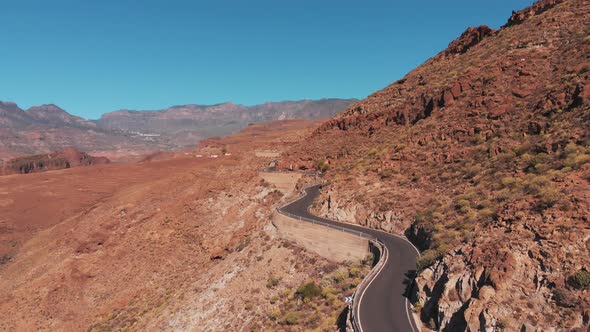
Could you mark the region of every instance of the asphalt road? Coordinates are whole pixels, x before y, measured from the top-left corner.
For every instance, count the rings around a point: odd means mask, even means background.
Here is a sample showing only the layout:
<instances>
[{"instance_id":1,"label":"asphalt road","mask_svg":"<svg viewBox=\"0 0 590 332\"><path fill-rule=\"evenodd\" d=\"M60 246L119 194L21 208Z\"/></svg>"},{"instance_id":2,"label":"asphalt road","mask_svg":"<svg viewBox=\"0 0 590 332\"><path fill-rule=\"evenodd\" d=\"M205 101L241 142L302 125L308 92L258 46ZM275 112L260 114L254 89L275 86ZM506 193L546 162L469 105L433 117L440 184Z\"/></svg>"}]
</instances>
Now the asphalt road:
<instances>
[{"instance_id":1,"label":"asphalt road","mask_svg":"<svg viewBox=\"0 0 590 332\"><path fill-rule=\"evenodd\" d=\"M404 238L381 231L347 223L343 223L318 217L310 213L308 209L320 193L320 184L306 189L307 195L296 201L280 209L280 211L355 231L361 232L380 239L387 249L386 261L381 270L359 296L358 310L356 314L360 323L362 332L384 332L388 331L403 332L419 332L412 317L410 303L405 296L406 286L411 280L406 276L413 276L416 268L416 258L419 254L412 244Z\"/></svg>"}]
</instances>

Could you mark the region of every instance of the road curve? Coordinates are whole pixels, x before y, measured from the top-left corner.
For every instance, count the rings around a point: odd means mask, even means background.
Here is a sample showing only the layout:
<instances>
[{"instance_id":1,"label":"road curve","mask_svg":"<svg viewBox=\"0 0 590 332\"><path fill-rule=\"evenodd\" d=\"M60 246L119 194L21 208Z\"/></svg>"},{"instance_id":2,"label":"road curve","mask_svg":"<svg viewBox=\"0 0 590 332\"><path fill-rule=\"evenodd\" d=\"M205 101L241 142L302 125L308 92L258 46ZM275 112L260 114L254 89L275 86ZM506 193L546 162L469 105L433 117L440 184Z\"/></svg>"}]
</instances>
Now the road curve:
<instances>
[{"instance_id":1,"label":"road curve","mask_svg":"<svg viewBox=\"0 0 590 332\"><path fill-rule=\"evenodd\" d=\"M358 312L354 312L359 323L361 332L383 332L387 331L404 332L419 332L411 313L411 307L404 294L406 290L406 286L410 281L407 276L413 276L416 269L416 258L419 254L416 248L405 238L362 226L339 222L315 216L309 212L309 208L320 192L321 184L305 188L306 195L295 201L279 209L279 212L312 220L340 228L344 228L350 231L360 232L380 240L386 248L386 252L382 257L385 261L380 270L358 296L358 308Z\"/></svg>"}]
</instances>

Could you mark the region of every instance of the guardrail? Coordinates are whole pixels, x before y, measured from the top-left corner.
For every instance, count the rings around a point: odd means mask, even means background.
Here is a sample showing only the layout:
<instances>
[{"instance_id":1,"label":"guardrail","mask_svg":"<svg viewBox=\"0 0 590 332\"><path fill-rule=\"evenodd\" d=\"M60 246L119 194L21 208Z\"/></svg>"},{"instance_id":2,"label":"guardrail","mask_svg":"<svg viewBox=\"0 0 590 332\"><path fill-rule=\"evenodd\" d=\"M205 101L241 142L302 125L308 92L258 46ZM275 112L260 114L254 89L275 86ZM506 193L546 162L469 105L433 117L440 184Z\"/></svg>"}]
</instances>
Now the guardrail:
<instances>
[{"instance_id":1,"label":"guardrail","mask_svg":"<svg viewBox=\"0 0 590 332\"><path fill-rule=\"evenodd\" d=\"M365 290L376 276L378 275L386 261L387 261L388 251L383 242L378 238L365 233L365 232L348 229L343 226L338 226L309 218L298 216L282 210L285 207L301 199L307 195L307 189L317 185L317 184L306 187L302 189L302 193L297 197L288 201L275 209L277 212L288 217L313 224L319 225L340 231L361 237L369 240L380 252L379 262L372 268L370 272L361 282L357 287L353 295L353 299L350 305L351 320L354 332L361 332L363 331L360 323L358 311L362 296Z\"/></svg>"}]
</instances>

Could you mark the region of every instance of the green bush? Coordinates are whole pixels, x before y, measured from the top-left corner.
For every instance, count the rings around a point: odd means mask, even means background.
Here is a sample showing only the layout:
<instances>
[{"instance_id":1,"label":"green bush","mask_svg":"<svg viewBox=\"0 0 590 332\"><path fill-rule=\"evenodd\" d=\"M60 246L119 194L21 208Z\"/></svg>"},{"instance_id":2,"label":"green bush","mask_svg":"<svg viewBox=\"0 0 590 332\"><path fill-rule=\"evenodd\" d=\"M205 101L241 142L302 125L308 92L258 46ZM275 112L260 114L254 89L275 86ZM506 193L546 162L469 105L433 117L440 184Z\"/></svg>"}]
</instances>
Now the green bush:
<instances>
[{"instance_id":1,"label":"green bush","mask_svg":"<svg viewBox=\"0 0 590 332\"><path fill-rule=\"evenodd\" d=\"M414 219L416 223L427 223L432 221L435 210L433 208L429 208L421 211L418 211L415 216Z\"/></svg>"},{"instance_id":2,"label":"green bush","mask_svg":"<svg viewBox=\"0 0 590 332\"><path fill-rule=\"evenodd\" d=\"M520 145L514 146L512 149L515 153L517 156L521 156L526 153L530 151L534 147L528 142L527 142Z\"/></svg>"},{"instance_id":3,"label":"green bush","mask_svg":"<svg viewBox=\"0 0 590 332\"><path fill-rule=\"evenodd\" d=\"M590 272L584 269L583 269L579 271L578 271L571 276L570 275L569 281L570 285L577 289L584 289L590 286Z\"/></svg>"},{"instance_id":4,"label":"green bush","mask_svg":"<svg viewBox=\"0 0 590 332\"><path fill-rule=\"evenodd\" d=\"M277 308L275 309L274 309L270 312L269 317L272 321L276 321L281 314L281 310Z\"/></svg>"},{"instance_id":5,"label":"green bush","mask_svg":"<svg viewBox=\"0 0 590 332\"><path fill-rule=\"evenodd\" d=\"M322 173L324 173L328 171L329 169L329 164L323 161L319 161L314 164L314 166L315 168Z\"/></svg>"},{"instance_id":6,"label":"green bush","mask_svg":"<svg viewBox=\"0 0 590 332\"><path fill-rule=\"evenodd\" d=\"M349 270L349 276L353 278L359 277L361 275L361 271L360 268L356 267L354 267Z\"/></svg>"},{"instance_id":7,"label":"green bush","mask_svg":"<svg viewBox=\"0 0 590 332\"><path fill-rule=\"evenodd\" d=\"M305 301L307 301L315 297L320 296L322 292L321 287L317 285L314 281L309 281L297 289L296 294L296 295L300 297Z\"/></svg>"},{"instance_id":8,"label":"green bush","mask_svg":"<svg viewBox=\"0 0 590 332\"><path fill-rule=\"evenodd\" d=\"M507 320L503 319L499 319L496 325L496 326L499 330L503 330L508 328L509 324Z\"/></svg>"},{"instance_id":9,"label":"green bush","mask_svg":"<svg viewBox=\"0 0 590 332\"><path fill-rule=\"evenodd\" d=\"M387 169L383 169L379 174L381 179L386 179L392 177L393 173L394 173L392 169L386 168Z\"/></svg>"},{"instance_id":10,"label":"green bush","mask_svg":"<svg viewBox=\"0 0 590 332\"><path fill-rule=\"evenodd\" d=\"M478 216L480 220L484 221L488 221L493 220L497 218L497 211L493 208L483 208L478 212Z\"/></svg>"},{"instance_id":11,"label":"green bush","mask_svg":"<svg viewBox=\"0 0 590 332\"><path fill-rule=\"evenodd\" d=\"M564 149L566 157L563 163L564 166L574 169L578 169L585 164L590 163L590 150L581 146L577 146L577 145L573 143L569 143Z\"/></svg>"},{"instance_id":12,"label":"green bush","mask_svg":"<svg viewBox=\"0 0 590 332\"><path fill-rule=\"evenodd\" d=\"M503 188L515 189L519 188L522 184L522 180L519 179L514 177L508 176L510 177L505 177L501 179L501 183Z\"/></svg>"},{"instance_id":13,"label":"green bush","mask_svg":"<svg viewBox=\"0 0 590 332\"><path fill-rule=\"evenodd\" d=\"M572 171L573 170L572 167L566 166L567 167L563 167L560 171L563 173L568 173Z\"/></svg>"},{"instance_id":14,"label":"green bush","mask_svg":"<svg viewBox=\"0 0 590 332\"><path fill-rule=\"evenodd\" d=\"M333 279L334 281L338 283L344 281L348 276L348 271L347 271L344 269L340 269L334 274Z\"/></svg>"},{"instance_id":15,"label":"green bush","mask_svg":"<svg viewBox=\"0 0 590 332\"><path fill-rule=\"evenodd\" d=\"M549 208L555 205L559 200L561 196L560 192L553 188L550 187L546 188L542 188L536 196L539 199L538 206L540 209L544 209Z\"/></svg>"},{"instance_id":16,"label":"green bush","mask_svg":"<svg viewBox=\"0 0 590 332\"><path fill-rule=\"evenodd\" d=\"M460 199L455 203L454 208L461 213L464 214L468 212L471 204L468 200L462 199Z\"/></svg>"},{"instance_id":17,"label":"green bush","mask_svg":"<svg viewBox=\"0 0 590 332\"><path fill-rule=\"evenodd\" d=\"M423 270L432 265L435 261L441 257L442 257L442 254L437 250L433 250L429 249L429 250L424 251L421 255L417 260L418 269L419 271Z\"/></svg>"},{"instance_id":18,"label":"green bush","mask_svg":"<svg viewBox=\"0 0 590 332\"><path fill-rule=\"evenodd\" d=\"M299 323L300 319L300 317L298 313L294 312L290 312L286 314L283 320L283 323L287 325L295 325Z\"/></svg>"},{"instance_id":19,"label":"green bush","mask_svg":"<svg viewBox=\"0 0 590 332\"><path fill-rule=\"evenodd\" d=\"M266 287L270 289L271 288L273 288L277 286L281 280L281 279L282 278L278 277L271 276L267 281Z\"/></svg>"},{"instance_id":20,"label":"green bush","mask_svg":"<svg viewBox=\"0 0 590 332\"><path fill-rule=\"evenodd\" d=\"M575 143L571 142L569 143L568 143L564 149L564 152L568 155L574 154L578 152L578 147Z\"/></svg>"}]
</instances>

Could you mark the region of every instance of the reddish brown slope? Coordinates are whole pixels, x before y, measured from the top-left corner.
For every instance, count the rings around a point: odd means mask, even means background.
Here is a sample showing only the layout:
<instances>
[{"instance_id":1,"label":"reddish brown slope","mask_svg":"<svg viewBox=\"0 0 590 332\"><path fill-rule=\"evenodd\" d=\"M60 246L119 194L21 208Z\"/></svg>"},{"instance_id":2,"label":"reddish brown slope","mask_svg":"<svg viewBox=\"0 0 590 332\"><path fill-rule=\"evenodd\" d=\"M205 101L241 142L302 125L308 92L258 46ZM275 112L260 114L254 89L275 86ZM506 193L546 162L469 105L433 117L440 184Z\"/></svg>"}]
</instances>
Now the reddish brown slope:
<instances>
[{"instance_id":1,"label":"reddish brown slope","mask_svg":"<svg viewBox=\"0 0 590 332\"><path fill-rule=\"evenodd\" d=\"M197 158L192 155L202 152L180 153L168 159L142 163L101 165L26 175L0 176L0 321L0 331L158 331L163 330L226 331L257 331L263 328L291 331L315 329L335 330L338 316L347 305L338 294L350 294L350 285L361 276L359 268L336 270L338 266L279 239L270 221L274 205L281 196L273 185L260 180L258 172L269 160L255 157L255 149L278 151L310 134L313 123L305 121L285 121L251 126L239 134L214 141L233 155L216 158ZM294 292L310 278L325 288L326 299L318 296L303 304Z\"/></svg>"},{"instance_id":2,"label":"reddish brown slope","mask_svg":"<svg viewBox=\"0 0 590 332\"><path fill-rule=\"evenodd\" d=\"M446 330L507 328L513 330L534 326L544 329L557 325L570 328L586 326L590 299L582 287L575 287L568 281L584 275L590 264L588 253L590 202L590 169L590 2L578 0L542 1L527 9L514 13L506 26L496 31L483 27L469 29L442 52L411 72L406 77L375 93L324 124L306 142L295 148L281 161L284 168L315 168L327 170L328 190L317 210L325 215L409 235L424 251L420 264L422 271L415 300L422 307L421 316L426 325Z\"/></svg>"}]
</instances>

